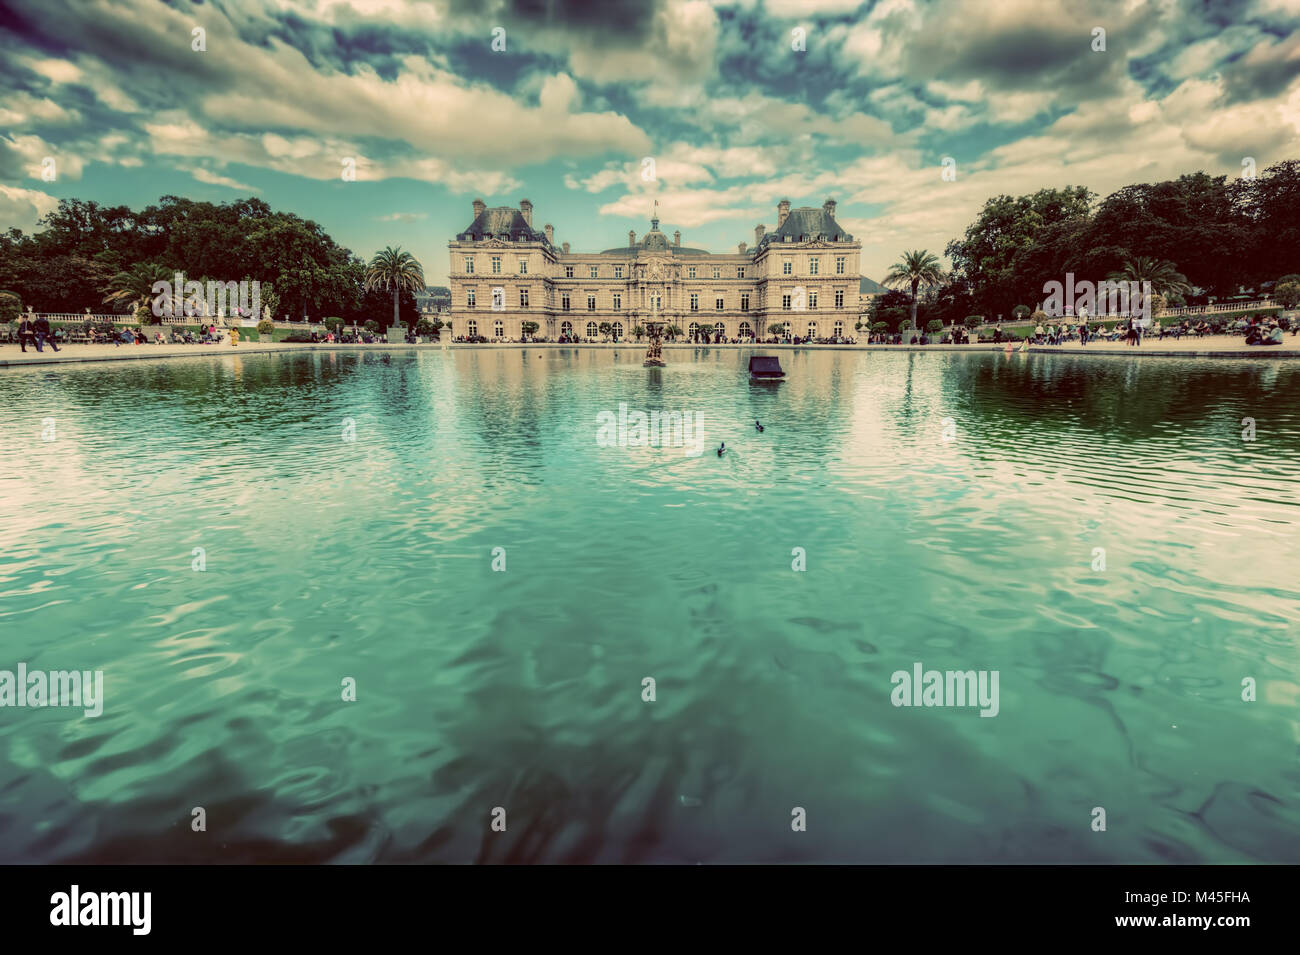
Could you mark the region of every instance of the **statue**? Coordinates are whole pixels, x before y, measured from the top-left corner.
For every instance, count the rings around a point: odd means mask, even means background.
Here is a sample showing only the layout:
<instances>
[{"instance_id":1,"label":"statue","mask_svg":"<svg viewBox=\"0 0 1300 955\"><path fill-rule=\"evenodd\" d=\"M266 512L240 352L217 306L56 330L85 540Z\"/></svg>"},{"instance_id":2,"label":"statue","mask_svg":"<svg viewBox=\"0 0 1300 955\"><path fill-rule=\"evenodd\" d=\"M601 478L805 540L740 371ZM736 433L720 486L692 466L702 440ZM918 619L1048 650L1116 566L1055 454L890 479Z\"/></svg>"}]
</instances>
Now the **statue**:
<instances>
[{"instance_id":1,"label":"statue","mask_svg":"<svg viewBox=\"0 0 1300 955\"><path fill-rule=\"evenodd\" d=\"M643 363L643 367L666 367L666 363L662 356L662 348L661 333L665 324L660 318L658 312L659 297L657 293L651 295L652 316L646 322L649 339L648 349ZM658 276L662 274L652 263L650 270L652 274Z\"/></svg>"}]
</instances>

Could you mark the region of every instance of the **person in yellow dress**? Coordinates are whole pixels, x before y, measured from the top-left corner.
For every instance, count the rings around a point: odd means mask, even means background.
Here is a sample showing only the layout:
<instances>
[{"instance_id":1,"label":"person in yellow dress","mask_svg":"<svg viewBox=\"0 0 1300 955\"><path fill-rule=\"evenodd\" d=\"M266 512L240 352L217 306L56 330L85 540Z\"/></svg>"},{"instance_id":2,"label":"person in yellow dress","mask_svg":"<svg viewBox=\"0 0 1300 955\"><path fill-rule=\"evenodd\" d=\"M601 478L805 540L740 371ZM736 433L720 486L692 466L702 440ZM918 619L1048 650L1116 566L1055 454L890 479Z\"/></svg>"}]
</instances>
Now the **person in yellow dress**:
<instances>
[{"instance_id":1,"label":"person in yellow dress","mask_svg":"<svg viewBox=\"0 0 1300 955\"><path fill-rule=\"evenodd\" d=\"M237 328L232 327L230 330L230 335L232 347L237 347L239 337L239 333Z\"/></svg>"}]
</instances>

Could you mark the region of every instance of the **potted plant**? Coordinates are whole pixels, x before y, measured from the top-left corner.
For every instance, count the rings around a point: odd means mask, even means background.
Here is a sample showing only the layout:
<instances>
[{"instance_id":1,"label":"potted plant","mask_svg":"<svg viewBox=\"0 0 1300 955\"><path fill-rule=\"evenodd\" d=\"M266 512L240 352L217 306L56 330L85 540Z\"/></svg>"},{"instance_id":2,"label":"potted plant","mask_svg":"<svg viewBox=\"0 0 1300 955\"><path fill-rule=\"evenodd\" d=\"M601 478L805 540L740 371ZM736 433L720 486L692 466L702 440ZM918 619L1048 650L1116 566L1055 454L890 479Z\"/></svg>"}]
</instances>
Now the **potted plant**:
<instances>
[{"instance_id":1,"label":"potted plant","mask_svg":"<svg viewBox=\"0 0 1300 955\"><path fill-rule=\"evenodd\" d=\"M269 319L264 318L258 322L257 327L259 342L272 342L274 333L274 323Z\"/></svg>"}]
</instances>

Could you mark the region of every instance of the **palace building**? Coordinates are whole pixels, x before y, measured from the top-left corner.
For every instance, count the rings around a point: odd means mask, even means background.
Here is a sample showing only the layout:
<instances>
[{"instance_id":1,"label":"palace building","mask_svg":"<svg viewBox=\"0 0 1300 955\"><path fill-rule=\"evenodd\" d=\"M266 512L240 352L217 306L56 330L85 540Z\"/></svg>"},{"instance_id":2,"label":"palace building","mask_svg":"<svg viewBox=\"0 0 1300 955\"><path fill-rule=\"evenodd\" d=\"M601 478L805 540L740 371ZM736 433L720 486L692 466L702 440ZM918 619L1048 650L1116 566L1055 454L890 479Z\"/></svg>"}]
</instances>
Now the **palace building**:
<instances>
[{"instance_id":1,"label":"palace building","mask_svg":"<svg viewBox=\"0 0 1300 955\"><path fill-rule=\"evenodd\" d=\"M852 336L859 317L859 243L835 221L836 200L828 199L822 206L791 209L788 199L778 203L776 230L755 226L753 248L740 241L735 252L717 253L682 245L680 232L662 233L656 214L643 238L629 231L627 245L598 252L574 252L567 241L556 247L553 227L534 228L532 203L525 198L518 207L489 207L475 199L472 223L449 243L451 300L448 330L451 335L520 340L527 323L536 323L534 335L555 340L563 335L600 339L600 325L609 324L612 338L625 339L652 317L679 327L692 338L698 329L732 339L788 333L803 337Z\"/></svg>"}]
</instances>

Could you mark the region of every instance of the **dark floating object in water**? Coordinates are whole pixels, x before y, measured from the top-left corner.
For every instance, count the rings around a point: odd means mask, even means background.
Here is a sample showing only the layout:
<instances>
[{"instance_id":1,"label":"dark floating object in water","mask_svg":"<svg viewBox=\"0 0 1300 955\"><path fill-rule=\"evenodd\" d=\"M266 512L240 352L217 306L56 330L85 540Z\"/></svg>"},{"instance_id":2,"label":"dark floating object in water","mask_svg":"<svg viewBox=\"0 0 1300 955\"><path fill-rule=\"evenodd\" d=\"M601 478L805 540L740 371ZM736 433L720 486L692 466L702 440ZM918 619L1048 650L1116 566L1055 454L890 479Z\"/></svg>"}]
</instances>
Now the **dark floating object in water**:
<instances>
[{"instance_id":1,"label":"dark floating object in water","mask_svg":"<svg viewBox=\"0 0 1300 955\"><path fill-rule=\"evenodd\" d=\"M765 381L770 380L775 381L785 379L785 372L781 369L777 356L751 356L749 360L749 371L751 380Z\"/></svg>"},{"instance_id":2,"label":"dark floating object in water","mask_svg":"<svg viewBox=\"0 0 1300 955\"><path fill-rule=\"evenodd\" d=\"M755 427L758 432L762 433L765 429L763 425L756 419L755 422Z\"/></svg>"},{"instance_id":3,"label":"dark floating object in water","mask_svg":"<svg viewBox=\"0 0 1300 955\"><path fill-rule=\"evenodd\" d=\"M726 451L725 442L722 442L720 446L717 450L717 456L721 457L724 453Z\"/></svg>"}]
</instances>

